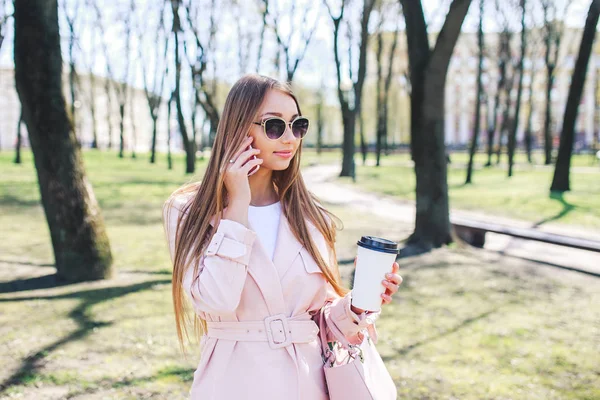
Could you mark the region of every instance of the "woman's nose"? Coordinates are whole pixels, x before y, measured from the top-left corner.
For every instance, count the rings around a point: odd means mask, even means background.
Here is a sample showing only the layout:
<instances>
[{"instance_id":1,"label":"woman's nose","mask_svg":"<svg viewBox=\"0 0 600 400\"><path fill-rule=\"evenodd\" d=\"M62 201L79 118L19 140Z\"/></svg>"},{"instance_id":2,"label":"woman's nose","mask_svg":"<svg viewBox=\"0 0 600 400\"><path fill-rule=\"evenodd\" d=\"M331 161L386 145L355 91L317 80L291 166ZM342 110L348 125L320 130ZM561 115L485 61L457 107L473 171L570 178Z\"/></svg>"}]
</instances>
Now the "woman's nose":
<instances>
[{"instance_id":1,"label":"woman's nose","mask_svg":"<svg viewBox=\"0 0 600 400\"><path fill-rule=\"evenodd\" d=\"M286 124L286 127L284 133L281 138L283 142L287 143L292 142L294 142L296 138L294 134L293 133L292 129L290 126L290 124Z\"/></svg>"}]
</instances>

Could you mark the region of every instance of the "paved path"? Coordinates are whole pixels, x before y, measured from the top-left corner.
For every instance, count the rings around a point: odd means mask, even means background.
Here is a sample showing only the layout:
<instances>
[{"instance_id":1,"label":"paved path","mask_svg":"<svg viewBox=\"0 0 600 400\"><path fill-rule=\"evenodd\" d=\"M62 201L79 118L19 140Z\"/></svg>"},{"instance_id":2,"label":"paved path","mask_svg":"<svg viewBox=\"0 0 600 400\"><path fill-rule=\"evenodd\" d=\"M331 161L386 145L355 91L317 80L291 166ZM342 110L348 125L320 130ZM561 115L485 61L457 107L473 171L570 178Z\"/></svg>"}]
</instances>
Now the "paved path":
<instances>
[{"instance_id":1,"label":"paved path","mask_svg":"<svg viewBox=\"0 0 600 400\"><path fill-rule=\"evenodd\" d=\"M339 165L321 165L304 168L302 173L309 189L323 201L354 208L358 211L379 215L397 223L414 226L415 208L414 203L397 199L391 196L372 193L348 185L334 182L340 171ZM485 249L501 252L507 255L563 267L581 269L600 274L600 254L586 251L532 241L517 239L504 235L487 233ZM496 216L479 212L452 210L452 216L519 227L529 228L533 226L531 222ZM565 226L558 224L549 224L536 228L541 231L591 239L600 241L600 232L569 226Z\"/></svg>"}]
</instances>

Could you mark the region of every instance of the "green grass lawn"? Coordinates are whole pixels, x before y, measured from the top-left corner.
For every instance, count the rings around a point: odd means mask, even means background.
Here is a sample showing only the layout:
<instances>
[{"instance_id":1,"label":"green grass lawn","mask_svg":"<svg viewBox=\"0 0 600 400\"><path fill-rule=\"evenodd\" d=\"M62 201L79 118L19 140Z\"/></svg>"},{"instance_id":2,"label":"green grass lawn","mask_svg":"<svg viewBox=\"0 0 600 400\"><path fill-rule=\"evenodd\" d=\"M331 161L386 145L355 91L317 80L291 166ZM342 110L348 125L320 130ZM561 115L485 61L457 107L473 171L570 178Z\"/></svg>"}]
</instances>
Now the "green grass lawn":
<instances>
[{"instance_id":1,"label":"green grass lawn","mask_svg":"<svg viewBox=\"0 0 600 400\"><path fill-rule=\"evenodd\" d=\"M187 358L180 356L176 340L170 293L170 264L161 222L161 204L176 187L192 178L183 175L183 159L177 156L174 171L168 171L163 157L154 167L144 158L118 160L114 153L84 153L87 171L103 213L113 253L116 278L107 281L58 286L53 279L53 256L30 153L25 153L24 165L12 165L12 153L0 152L0 364L0 398L49 399L185 399L200 352L192 347ZM401 274L405 280L393 303L385 307L378 325L379 349L398 387L401 399L600 399L598 354L600 309L598 279L481 251L453 247L401 261ZM357 236L367 234L401 240L413 227L390 223L378 217L356 218L356 211L339 206L328 207L345 223L337 241L338 257L344 261L355 256ZM342 264L342 275L348 284L352 264ZM304 164L331 161L309 155ZM198 163L198 177L206 164Z\"/></svg>"},{"instance_id":2,"label":"green grass lawn","mask_svg":"<svg viewBox=\"0 0 600 400\"><path fill-rule=\"evenodd\" d=\"M481 157L473 176L473 185L464 185L466 171L460 159L468 160L464 154L454 154L448 170L448 178L450 205L452 209L477 211L535 222L549 222L576 225L591 229L600 229L600 168L573 169L571 175L571 190L563 195L552 195L549 190L553 175L553 167L532 167L525 163L518 163L512 178L507 177L506 167L500 166L485 168L481 167L486 160ZM408 155L396 154L383 158L380 167L362 165L362 158L357 154L357 178L354 184L350 178L338 178L339 182L360 187L365 190L393 196L404 200L415 201L415 176ZM582 164L584 156L575 157L575 164Z\"/></svg>"}]
</instances>

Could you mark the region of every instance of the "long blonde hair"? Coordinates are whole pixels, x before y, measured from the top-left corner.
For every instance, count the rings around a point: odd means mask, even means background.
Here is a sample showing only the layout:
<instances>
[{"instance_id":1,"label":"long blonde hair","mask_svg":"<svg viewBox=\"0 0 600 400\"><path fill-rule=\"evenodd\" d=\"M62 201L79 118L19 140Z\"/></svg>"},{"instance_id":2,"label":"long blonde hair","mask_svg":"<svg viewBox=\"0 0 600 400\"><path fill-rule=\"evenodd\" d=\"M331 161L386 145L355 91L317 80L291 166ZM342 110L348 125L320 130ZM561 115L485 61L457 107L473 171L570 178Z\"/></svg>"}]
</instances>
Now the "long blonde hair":
<instances>
[{"instance_id":1,"label":"long blonde hair","mask_svg":"<svg viewBox=\"0 0 600 400\"><path fill-rule=\"evenodd\" d=\"M235 83L227 97L206 171L202 181L184 185L175 191L164 204L169 213L174 202L182 196L189 199L185 203L177 221L173 267L172 293L178 339L182 350L184 350L183 336L188 337L189 312L185 307L184 293L182 289L183 278L188 268L193 266L198 274L198 264L206 244L212 237L211 218L215 217L215 231L223 215L223 209L227 206L228 198L222 172L236 151L240 147L259 111L268 90L278 90L291 96L297 105L299 116L301 112L296 98L288 85L271 78L254 74L244 76ZM331 221L340 219L320 205L318 198L307 189L300 172L301 145L287 169L279 171L274 170L272 180L282 206L282 212L289 222L290 227L296 238L307 250L318 264L326 279L332 286L338 295L343 296L350 290L342 286L335 249L336 227ZM329 252L329 268L310 235L306 220L310 221L325 238ZM199 337L207 331L205 320L194 314L194 329ZM181 218L184 214L193 215L195 218Z\"/></svg>"}]
</instances>

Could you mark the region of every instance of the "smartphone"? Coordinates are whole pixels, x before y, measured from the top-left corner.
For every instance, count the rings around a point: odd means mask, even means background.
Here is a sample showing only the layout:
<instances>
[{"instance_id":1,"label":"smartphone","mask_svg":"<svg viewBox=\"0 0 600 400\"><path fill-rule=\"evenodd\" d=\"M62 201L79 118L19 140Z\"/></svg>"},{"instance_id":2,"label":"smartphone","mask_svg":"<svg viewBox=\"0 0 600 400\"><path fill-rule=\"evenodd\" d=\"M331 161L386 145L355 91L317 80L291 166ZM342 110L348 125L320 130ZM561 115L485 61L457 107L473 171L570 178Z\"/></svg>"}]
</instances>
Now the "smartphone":
<instances>
[{"instance_id":1,"label":"smartphone","mask_svg":"<svg viewBox=\"0 0 600 400\"><path fill-rule=\"evenodd\" d=\"M251 169L248 173L248 176L250 176L256 172L260 167L260 165L257 165ZM253 148L250 144L247 149L253 149ZM252 155L253 159L255 159L257 158L256 155Z\"/></svg>"}]
</instances>

